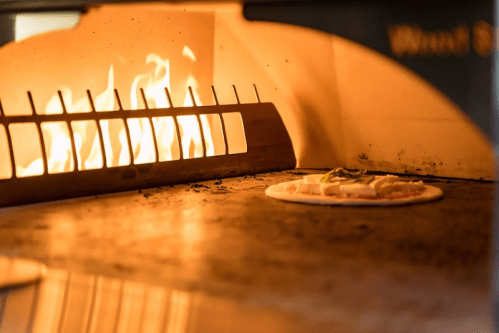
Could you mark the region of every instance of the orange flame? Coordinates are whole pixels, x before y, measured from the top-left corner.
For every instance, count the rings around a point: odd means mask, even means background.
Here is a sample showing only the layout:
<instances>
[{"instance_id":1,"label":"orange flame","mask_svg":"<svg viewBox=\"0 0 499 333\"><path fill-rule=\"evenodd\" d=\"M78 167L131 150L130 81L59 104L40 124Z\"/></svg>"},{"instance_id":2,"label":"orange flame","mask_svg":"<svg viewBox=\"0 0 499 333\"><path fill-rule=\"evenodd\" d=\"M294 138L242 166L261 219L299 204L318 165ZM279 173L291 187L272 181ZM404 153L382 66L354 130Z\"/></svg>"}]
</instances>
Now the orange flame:
<instances>
[{"instance_id":1,"label":"orange flame","mask_svg":"<svg viewBox=\"0 0 499 333\"><path fill-rule=\"evenodd\" d=\"M171 106L165 93L165 88L170 89L170 61L155 54L148 54L144 63L156 65L154 74L140 74L135 77L131 85L130 98L131 110L147 108L170 108ZM75 169L72 156L71 141L66 123L62 122L41 124L47 153L47 168L49 173L71 172ZM76 121L71 123L74 139L79 170L99 169L103 167L102 153L96 125L94 121ZM195 116L178 117L181 140L181 146L184 158L194 158L203 156L203 147L200 130L203 130L207 151L206 156L214 156L214 147L209 124L203 118L202 127ZM116 134L116 121L104 120L99 123L102 132L105 157L109 167L127 165L131 164L125 126L121 126ZM151 124L147 118L128 119L134 164L151 163L156 160ZM177 141L175 135L175 125L171 117L159 117L152 120L156 134L159 156L158 161L168 161L178 158L175 152ZM114 73L113 66L109 68L107 88L94 98L95 111L116 111L114 92ZM83 98L74 102L72 90L65 87L60 90L68 113L90 112L88 98ZM16 170L19 177L43 174L43 160L39 158L34 160L25 169L18 165ZM45 114L62 114L62 107L58 94L53 94L45 108ZM202 105L197 90L197 80L190 74L186 81L186 86L192 87L195 103L198 107ZM194 62L196 58L193 52L186 45L182 54ZM188 90L184 102L185 107L195 106ZM144 94L147 105L143 105L139 88L145 84ZM117 134L119 145L111 136Z\"/></svg>"}]
</instances>

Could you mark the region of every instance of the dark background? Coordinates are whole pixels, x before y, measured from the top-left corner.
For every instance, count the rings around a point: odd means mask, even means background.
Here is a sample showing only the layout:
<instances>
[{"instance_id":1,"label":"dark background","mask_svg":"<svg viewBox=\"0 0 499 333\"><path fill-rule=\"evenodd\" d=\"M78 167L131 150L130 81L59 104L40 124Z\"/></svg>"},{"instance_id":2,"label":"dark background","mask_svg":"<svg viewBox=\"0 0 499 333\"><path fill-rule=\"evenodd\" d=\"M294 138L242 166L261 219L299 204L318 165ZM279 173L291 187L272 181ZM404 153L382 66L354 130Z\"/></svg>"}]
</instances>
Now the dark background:
<instances>
[{"instance_id":1,"label":"dark background","mask_svg":"<svg viewBox=\"0 0 499 333\"><path fill-rule=\"evenodd\" d=\"M449 31L463 24L469 27L471 37L473 24L478 21L485 21L493 26L493 2L480 0L476 1L437 1L429 7L428 2L412 1L334 1L330 2L320 1L252 1L245 3L244 14L248 20L272 21L300 25L328 32L350 39L380 52L394 59L417 73L444 93L467 113L478 125L489 138L496 139L493 121L492 102L492 56L482 57L474 51L470 41L470 52L465 56L458 57L453 55L443 57L435 56L394 57L391 52L386 28L393 24L416 24L426 31L435 31L442 30Z\"/></svg>"}]
</instances>

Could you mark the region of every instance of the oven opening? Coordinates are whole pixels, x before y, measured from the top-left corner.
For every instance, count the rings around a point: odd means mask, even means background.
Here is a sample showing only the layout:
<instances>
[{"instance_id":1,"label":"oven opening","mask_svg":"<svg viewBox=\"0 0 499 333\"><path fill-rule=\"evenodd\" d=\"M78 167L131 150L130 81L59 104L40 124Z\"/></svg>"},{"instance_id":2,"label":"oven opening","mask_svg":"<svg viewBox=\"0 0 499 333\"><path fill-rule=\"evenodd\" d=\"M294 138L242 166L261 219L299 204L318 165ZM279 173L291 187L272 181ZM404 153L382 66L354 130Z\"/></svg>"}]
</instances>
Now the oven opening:
<instances>
[{"instance_id":1,"label":"oven opening","mask_svg":"<svg viewBox=\"0 0 499 333\"><path fill-rule=\"evenodd\" d=\"M481 0L464 9L456 5L452 11L344 3L338 6L322 1L247 1L238 2L170 1L106 3L94 2L78 18L67 12L58 24L45 12L31 14L10 10L8 14L16 18L11 41L0 47L0 266L5 257L33 259L48 266L48 273L40 283L17 289L0 289L0 331L41 332L195 332L348 331L491 331L490 301L493 231L497 149L491 141L490 118L481 124L473 114L490 112L482 95L491 61L490 25L486 16L468 14ZM443 197L430 202L400 206L350 207L279 201L265 194L269 188L286 183L315 179L339 166L353 173L365 170L371 179L388 174L443 190ZM300 19L313 25L324 18L322 31L285 23ZM316 184L301 186L312 197ZM257 16L282 22L248 21ZM4 2L0 1L0 34L2 29ZM328 31L340 26L344 34Z\"/></svg>"}]
</instances>

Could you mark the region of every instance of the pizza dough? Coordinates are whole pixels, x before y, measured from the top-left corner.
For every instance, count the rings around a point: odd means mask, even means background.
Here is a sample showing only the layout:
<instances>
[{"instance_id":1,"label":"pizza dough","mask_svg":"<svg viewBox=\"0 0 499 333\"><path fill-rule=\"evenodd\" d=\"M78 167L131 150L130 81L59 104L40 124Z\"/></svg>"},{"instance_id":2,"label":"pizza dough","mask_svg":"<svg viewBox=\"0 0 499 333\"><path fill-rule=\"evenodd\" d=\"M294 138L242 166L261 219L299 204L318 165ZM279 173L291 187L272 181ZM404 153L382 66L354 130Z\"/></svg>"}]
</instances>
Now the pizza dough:
<instances>
[{"instance_id":1,"label":"pizza dough","mask_svg":"<svg viewBox=\"0 0 499 333\"><path fill-rule=\"evenodd\" d=\"M271 186L265 190L266 195L273 198L286 201L304 203L324 205L363 206L382 206L412 204L426 202L440 198L443 194L442 190L434 186L424 185L422 181L412 182L404 181L404 179L394 175L378 176L365 176L365 171L352 172L341 168L337 168L326 174L304 176L303 179Z\"/></svg>"}]
</instances>

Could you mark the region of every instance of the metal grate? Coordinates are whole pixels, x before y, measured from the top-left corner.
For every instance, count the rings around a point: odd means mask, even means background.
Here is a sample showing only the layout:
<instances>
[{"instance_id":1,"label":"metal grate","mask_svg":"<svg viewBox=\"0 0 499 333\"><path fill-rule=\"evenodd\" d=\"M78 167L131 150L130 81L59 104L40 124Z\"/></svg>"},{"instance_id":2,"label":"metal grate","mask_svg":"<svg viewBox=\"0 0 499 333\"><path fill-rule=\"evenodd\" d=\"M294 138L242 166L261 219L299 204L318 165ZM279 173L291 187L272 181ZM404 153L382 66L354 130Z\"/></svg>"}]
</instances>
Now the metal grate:
<instances>
[{"instance_id":1,"label":"metal grate","mask_svg":"<svg viewBox=\"0 0 499 333\"><path fill-rule=\"evenodd\" d=\"M96 112L91 93L87 90L88 99L93 110L89 113L68 113L60 91L59 96L63 112L59 114L37 114L30 91L28 95L33 114L26 116L6 116L0 103L0 124L4 124L10 157L12 178L0 180L0 207L123 191L228 177L294 168L296 161L290 137L273 103L261 103L255 86L257 103L241 104L235 86L233 86L237 104L229 105L220 105L214 88L212 87L215 105L197 107L191 87L189 90L194 107L174 107L171 101L170 92L164 88L171 108L152 109L148 107L143 90L141 93L145 106L144 110L126 110L122 108L118 92L114 91L119 107L118 111ZM178 117L195 115L200 130L203 147L203 155L199 158L186 158L180 145L180 159L163 162L159 161L158 144L152 118L158 117L170 117L174 120L178 142L181 143ZM40 141L43 164L43 175L21 177L17 176L13 141L9 126L24 123L35 123L37 130L37 135ZM47 151L42 133L42 123L65 122L69 130L74 170L69 172L53 174L48 173ZM71 123L76 121L95 121L97 127L103 164L103 168L90 170L79 170L74 135ZM130 165L110 167L106 157L106 151L100 120L123 120L130 157ZM151 128L156 159L153 163L138 164L134 162L128 119L147 119ZM226 154L218 156L206 156L206 143L202 128L200 115L216 115L220 117ZM227 134L231 129L226 127L225 114L240 113L247 147L246 153L230 154Z\"/></svg>"}]
</instances>

